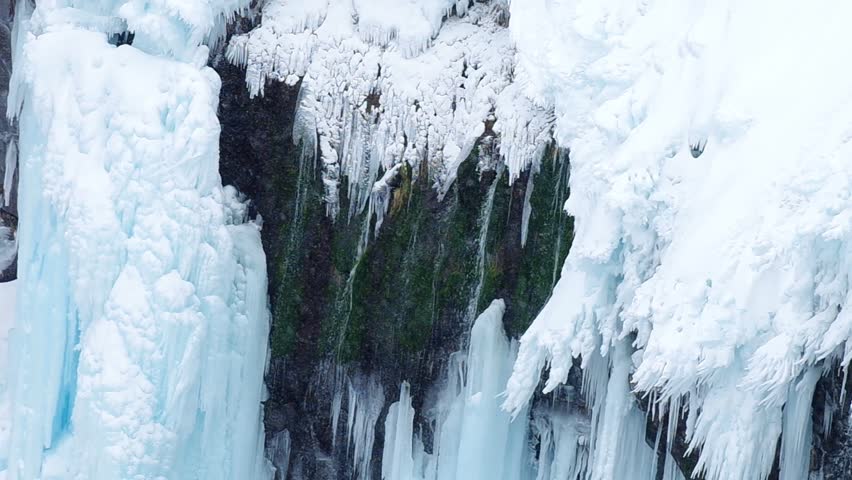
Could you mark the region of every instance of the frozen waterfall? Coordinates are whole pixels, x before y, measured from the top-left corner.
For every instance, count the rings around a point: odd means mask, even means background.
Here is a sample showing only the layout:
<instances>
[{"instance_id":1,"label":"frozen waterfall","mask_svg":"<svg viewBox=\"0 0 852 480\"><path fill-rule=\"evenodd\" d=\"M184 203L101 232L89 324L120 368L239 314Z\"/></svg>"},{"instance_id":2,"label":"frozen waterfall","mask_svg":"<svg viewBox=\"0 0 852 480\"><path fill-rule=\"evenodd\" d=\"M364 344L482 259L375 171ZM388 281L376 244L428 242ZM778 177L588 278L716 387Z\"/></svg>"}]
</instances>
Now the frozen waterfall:
<instances>
[{"instance_id":1,"label":"frozen waterfall","mask_svg":"<svg viewBox=\"0 0 852 480\"><path fill-rule=\"evenodd\" d=\"M215 2L156 2L145 7L138 1L40 2L29 19L26 0L18 3L18 32L10 107L20 126L18 298L17 320L10 335L11 362L6 385L11 418L10 434L0 442L7 480L260 479L272 474L263 453L262 405L269 324L266 289L266 266L257 225L246 219L246 206L233 189L223 188L218 173L218 76L206 66L208 47L201 45L216 26L245 4L226 0ZM128 28L135 32L134 45L113 46L108 36Z\"/></svg>"},{"instance_id":2,"label":"frozen waterfall","mask_svg":"<svg viewBox=\"0 0 852 480\"><path fill-rule=\"evenodd\" d=\"M629 358L623 349L610 369L604 364L588 373L586 398L592 403L595 414L590 418L574 397L580 394L567 389L532 409L525 407L513 416L501 408L506 383L517 354L518 343L506 337L502 325L505 303L496 299L476 320L471 331L469 350L458 353L451 359L447 377L433 403L424 407L425 422L417 426L408 383L402 383L398 402L391 405L386 418L382 470L382 480L570 480L657 479L658 458L656 451L645 441L646 416L637 407L628 385ZM666 455L664 480L684 480L671 457ZM425 446L427 436L432 446Z\"/></svg>"},{"instance_id":3,"label":"frozen waterfall","mask_svg":"<svg viewBox=\"0 0 852 480\"><path fill-rule=\"evenodd\" d=\"M0 480L235 480L302 479L306 436L325 471L363 480L528 480L681 480L690 475L712 480L804 480L820 467L814 454L835 413L849 407L845 385L825 380L846 373L852 360L852 88L852 70L841 61L851 38L852 6L836 2L693 0L18 0L8 112L20 131L6 139L2 206L17 205L18 226L0 226L0 271L17 261L18 280L0 289ZM298 93L270 105L293 105L291 139L300 150L296 197L284 250L317 246L328 270L305 269L308 277L346 266L348 277L333 275L308 295L286 283L275 293L292 294L296 318L303 304L352 300L368 281L396 283L395 262L431 267L375 297L388 313L400 297L433 310L398 309L417 323L363 310L356 326L312 312L310 329L289 324L281 358L319 350L317 337L339 346L315 368L329 379L305 379L305 398L284 399L278 430L265 435L263 421L270 316L260 218L250 218L248 201L219 177L219 76L207 64L216 44L225 68L245 68L246 98L258 101L279 81ZM456 223L455 235L476 237L474 288L465 289L465 261L447 267L416 248L427 221L398 238L382 271L358 277L375 240L409 207L435 211L485 144L488 151L468 180L475 194L486 172L496 173L483 193L475 230ZM516 318L499 269L535 246L534 200L558 174L558 192L549 208L573 216L571 238L559 227L544 281L537 273L523 282L552 281L553 293L523 307L539 313L520 340L506 335L531 319ZM331 232L345 222L362 225L354 244L299 236L312 221ZM294 424L309 397L329 393L320 432ZM440 291L466 299L462 319L435 313ZM493 232L492 216L522 216L517 232ZM408 372L372 371L385 358L411 360ZM282 270L295 279L303 251L285 252ZM546 154L570 151L570 164L543 170ZM416 182L428 182L429 202L411 202ZM489 258L488 248L514 234L518 243ZM400 342L395 358L373 344ZM388 335L367 336L378 316ZM321 202L322 219L308 214L309 201ZM460 280L436 287L442 269ZM435 234L434 252L453 248ZM344 295L324 294L328 284L340 285ZM558 254L572 241L564 267ZM246 23L225 28L239 14Z\"/></svg>"}]
</instances>

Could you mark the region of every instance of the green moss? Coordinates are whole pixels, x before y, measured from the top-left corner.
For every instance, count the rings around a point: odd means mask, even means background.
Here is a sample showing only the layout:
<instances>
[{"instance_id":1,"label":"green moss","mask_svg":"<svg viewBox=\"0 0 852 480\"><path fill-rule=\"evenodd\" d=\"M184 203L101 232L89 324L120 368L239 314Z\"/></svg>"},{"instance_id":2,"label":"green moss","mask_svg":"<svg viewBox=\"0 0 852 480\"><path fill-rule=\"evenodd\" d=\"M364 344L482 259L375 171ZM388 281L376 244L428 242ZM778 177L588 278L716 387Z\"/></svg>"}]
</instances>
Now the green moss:
<instances>
[{"instance_id":1,"label":"green moss","mask_svg":"<svg viewBox=\"0 0 852 480\"><path fill-rule=\"evenodd\" d=\"M552 150L545 155L539 172L534 178L534 188L530 199L531 213L528 226L527 241L523 251L513 294L513 306L508 327L511 334L516 335L523 333L549 298L569 250L573 233L573 219L564 212L563 206L568 196L568 159Z\"/></svg>"},{"instance_id":2,"label":"green moss","mask_svg":"<svg viewBox=\"0 0 852 480\"><path fill-rule=\"evenodd\" d=\"M494 298L505 298L508 306L506 321L509 334L520 334L547 300L552 288L554 267L562 265L570 242L570 221L560 208L567 195L567 165L550 151L535 179L527 247L520 248L520 218L523 206L524 185L509 186L505 176L496 179L493 171L479 177L479 147L459 167L457 179L441 202L424 174L414 183L411 167L403 167L381 230L369 242L356 266L356 256L366 220L364 212L348 221L348 199L341 197L342 213L332 226L325 217L319 172L311 172L298 184L298 160L275 178L283 195L282 211L287 217L276 237L283 247L275 260L276 276L280 279L274 301L272 347L275 356L292 354L299 343L312 343L317 355L332 355L343 363L369 361L375 358L396 358L401 362L413 361L426 351L436 334L461 339L468 307L480 270L477 261L480 216L491 185L495 190L488 231L478 312L483 310ZM299 191L308 200L297 213L294 199ZM306 312L306 308L316 302L325 305ZM311 280L326 279L319 289Z\"/></svg>"}]
</instances>

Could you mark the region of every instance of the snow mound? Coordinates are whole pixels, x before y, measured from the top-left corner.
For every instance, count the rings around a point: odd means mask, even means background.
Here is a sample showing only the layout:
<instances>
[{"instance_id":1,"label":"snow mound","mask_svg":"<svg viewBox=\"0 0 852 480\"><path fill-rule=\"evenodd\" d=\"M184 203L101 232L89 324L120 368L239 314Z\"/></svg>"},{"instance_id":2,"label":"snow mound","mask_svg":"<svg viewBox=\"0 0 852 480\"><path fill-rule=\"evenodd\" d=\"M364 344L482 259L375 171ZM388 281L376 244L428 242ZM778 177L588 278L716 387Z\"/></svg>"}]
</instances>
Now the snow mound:
<instances>
[{"instance_id":1,"label":"snow mound","mask_svg":"<svg viewBox=\"0 0 852 480\"><path fill-rule=\"evenodd\" d=\"M518 80L537 103L554 107L558 142L571 149L571 196L565 208L576 218L574 243L552 298L523 338L505 406L518 411L535 390L541 370L549 363L548 391L566 380L573 358L582 356L585 368L596 354L611 358L614 346L628 339L636 351L630 373L634 390L654 393L658 403L687 405L689 445L700 450L698 468L710 480L767 478L783 426L782 478L797 478L808 467L810 448L796 445L810 438L801 424L809 419L815 376L852 360L850 286L852 239L852 108L852 70L837 61L836 46L849 43L852 8L825 3L777 2L770 6L739 2L583 1L516 0L511 3L511 30L518 47Z\"/></svg>"},{"instance_id":2,"label":"snow mound","mask_svg":"<svg viewBox=\"0 0 852 480\"><path fill-rule=\"evenodd\" d=\"M39 3L16 55L14 92L20 109L19 261L19 313L11 338L9 391L12 416L7 475L9 480L156 478L205 479L268 478L271 473L263 456L262 400L269 324L266 294L266 266L257 225L247 222L234 189L223 189L218 173L218 76L205 66L207 48L200 43L215 29L215 20L243 6L235 2L157 1ZM113 26L123 23L137 34L132 45L113 46L108 41Z\"/></svg>"}]
</instances>

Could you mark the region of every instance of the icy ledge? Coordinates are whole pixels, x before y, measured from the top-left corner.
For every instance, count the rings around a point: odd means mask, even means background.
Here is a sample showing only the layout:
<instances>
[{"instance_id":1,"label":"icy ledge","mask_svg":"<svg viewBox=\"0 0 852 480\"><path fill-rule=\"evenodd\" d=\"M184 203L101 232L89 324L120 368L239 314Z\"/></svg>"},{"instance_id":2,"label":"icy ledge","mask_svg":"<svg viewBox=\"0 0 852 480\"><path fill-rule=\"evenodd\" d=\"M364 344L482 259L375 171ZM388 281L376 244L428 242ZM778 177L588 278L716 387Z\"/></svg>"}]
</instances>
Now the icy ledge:
<instances>
[{"instance_id":1,"label":"icy ledge","mask_svg":"<svg viewBox=\"0 0 852 480\"><path fill-rule=\"evenodd\" d=\"M238 2L180 1L149 2L145 9L137 2L41 2L27 25L23 1L18 10L19 29L26 29L16 47L15 79L10 102L20 124L19 267L17 321L10 337L11 361L8 388L12 422L6 459L8 480L217 479L221 480L269 478L271 471L263 455L262 400L268 329L265 261L257 225L246 222L245 207L233 189L223 188L218 173L218 77L206 65L207 48L200 45L220 20L242 6ZM136 30L134 46L115 47L106 41L117 25Z\"/></svg>"},{"instance_id":2,"label":"icy ledge","mask_svg":"<svg viewBox=\"0 0 852 480\"><path fill-rule=\"evenodd\" d=\"M371 192L382 171L387 172L402 161L410 164L416 174L425 171L440 193L444 194L455 179L457 169L483 134L499 134L501 152L509 167L510 181L540 157L552 134L552 115L530 102L513 83L515 53L505 24L508 6L501 0L483 3L447 0L417 2L393 0L323 0L315 1L273 0L264 5L260 26L246 34L232 38L227 51L229 60L246 68L247 87L252 95L262 94L267 81L284 81L302 88L293 138L322 159L328 213L335 217L340 210L340 188L346 189L349 216L363 211L371 200Z\"/></svg>"},{"instance_id":3,"label":"icy ledge","mask_svg":"<svg viewBox=\"0 0 852 480\"><path fill-rule=\"evenodd\" d=\"M852 356L852 310L849 273L852 269L852 136L852 70L837 62L838 46L849 44L852 7L825 2L804 4L788 1L763 4L721 1L673 2L658 0L561 1L513 0L510 29L517 43L520 72L531 96L556 110L558 143L571 149L571 195L566 208L576 218L574 242L552 299L523 338L508 390L507 408L520 411L537 387L540 371L548 364L547 392L566 380L574 358L581 357L587 373L594 358L603 355L609 369L629 369L633 390L650 394L675 423L683 415L690 447L699 450L698 470L709 480L751 480L768 478L782 432L780 478L802 479L810 464L810 417L815 381L847 367ZM592 477L605 479L617 457L607 457ZM626 341L635 355L618 353Z\"/></svg>"}]
</instances>

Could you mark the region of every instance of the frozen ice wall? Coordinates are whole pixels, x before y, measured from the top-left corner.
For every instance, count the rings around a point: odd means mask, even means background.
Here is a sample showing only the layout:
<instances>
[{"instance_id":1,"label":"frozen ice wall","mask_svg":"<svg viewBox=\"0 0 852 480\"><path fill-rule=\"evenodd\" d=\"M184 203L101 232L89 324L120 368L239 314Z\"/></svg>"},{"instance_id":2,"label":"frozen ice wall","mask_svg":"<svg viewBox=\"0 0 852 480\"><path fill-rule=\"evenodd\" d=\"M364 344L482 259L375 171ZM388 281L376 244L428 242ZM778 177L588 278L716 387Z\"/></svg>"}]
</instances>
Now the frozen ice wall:
<instances>
[{"instance_id":1,"label":"frozen ice wall","mask_svg":"<svg viewBox=\"0 0 852 480\"><path fill-rule=\"evenodd\" d=\"M28 23L19 9L19 28L26 29L18 43L10 107L20 124L19 267L17 321L10 335L11 363L7 382L12 421L6 458L8 480L219 479L223 480L268 478L271 472L263 455L262 400L268 329L265 261L257 225L246 220L246 207L233 188L223 188L218 174L218 77L206 64L208 48L202 45L223 19L245 4L233 1L56 1L40 2ZM111 34L134 30L133 45L114 46L107 41Z\"/></svg>"},{"instance_id":2,"label":"frozen ice wall","mask_svg":"<svg viewBox=\"0 0 852 480\"><path fill-rule=\"evenodd\" d=\"M511 30L518 49L518 79L537 103L555 108L557 141L571 150L571 195L566 207L575 218L575 240L552 299L523 338L508 391L507 408L520 410L536 388L541 370L549 364L548 392L566 380L574 358L582 357L585 370L600 355L616 370L627 368L634 391L648 392L675 417L686 414L688 444L699 451L698 469L709 480L762 479L768 477L783 429L781 478L801 478L810 463L810 411L816 378L852 360L850 287L852 216L851 69L836 60L839 45L849 44L852 7L828 2L783 1L766 4L720 1L691 2L612 0L568 1L516 0L511 3ZM598 468L611 468L617 457L607 457Z\"/></svg>"},{"instance_id":3,"label":"frozen ice wall","mask_svg":"<svg viewBox=\"0 0 852 480\"><path fill-rule=\"evenodd\" d=\"M505 305L502 300L495 300L476 320L471 331L470 346L466 354L456 353L451 361L447 380L431 410L434 424L432 453L426 453L420 435L414 432L414 415L408 385L403 383L398 402L391 406L385 424L385 444L382 462L382 476L384 480L520 480L526 464L528 425L525 419L512 423L509 414L501 409L499 395L504 389L515 355L517 344L509 341L503 330L502 321Z\"/></svg>"},{"instance_id":4,"label":"frozen ice wall","mask_svg":"<svg viewBox=\"0 0 852 480\"><path fill-rule=\"evenodd\" d=\"M0 283L0 480L4 479L7 462L6 455L8 444L11 418L9 408L8 383L8 367L7 363L9 342L8 341L9 332L15 321L16 304L17 282Z\"/></svg>"},{"instance_id":5,"label":"frozen ice wall","mask_svg":"<svg viewBox=\"0 0 852 480\"><path fill-rule=\"evenodd\" d=\"M587 371L585 396L597 413L590 418L575 397L580 393L566 387L531 410L523 407L514 418L501 408L505 386L517 354L518 342L507 339L502 324L506 304L496 299L476 320L471 331L469 350L455 354L451 360L447 378L432 401L424 406L425 425L416 423L409 384L401 385L399 401L390 406L386 419L382 468L382 480L598 480L657 479L657 453L647 444L645 435L646 417L637 407L628 389L629 358L622 348L617 362L609 369L598 356L598 367ZM684 480L669 454L665 455L663 480ZM423 439L428 436L432 445L425 447Z\"/></svg>"}]
</instances>

